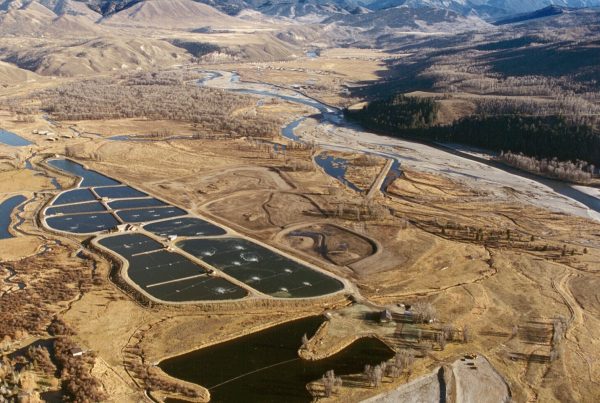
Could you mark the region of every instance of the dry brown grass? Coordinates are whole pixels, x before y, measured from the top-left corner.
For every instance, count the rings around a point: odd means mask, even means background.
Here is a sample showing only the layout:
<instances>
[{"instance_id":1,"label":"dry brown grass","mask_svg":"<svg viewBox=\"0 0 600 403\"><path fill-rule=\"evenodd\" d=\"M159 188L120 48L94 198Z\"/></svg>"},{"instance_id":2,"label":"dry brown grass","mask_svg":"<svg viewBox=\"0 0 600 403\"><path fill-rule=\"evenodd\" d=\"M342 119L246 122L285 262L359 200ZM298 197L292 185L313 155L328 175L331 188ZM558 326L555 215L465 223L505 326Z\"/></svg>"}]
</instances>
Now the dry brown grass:
<instances>
[{"instance_id":1,"label":"dry brown grass","mask_svg":"<svg viewBox=\"0 0 600 403\"><path fill-rule=\"evenodd\" d=\"M319 170L290 171L285 160L246 140L178 140L147 143L106 141L102 136L127 132L143 134L152 127L170 128L170 122L123 120L103 122L73 121L84 130L103 134L97 138L62 139L55 143L38 142L33 148L40 153L64 153L66 145L73 146L82 162L95 169L234 227L237 231L262 240L352 280L365 298L380 304L430 302L436 307L441 322L470 326L474 340L468 344L449 343L444 352L421 343L427 354L416 363L413 378L431 371L433 367L471 350L484 353L510 384L515 399L592 401L600 392L595 381L600 375L600 368L595 360L600 344L598 314L600 307L593 294L600 248L598 223L515 203L497 201L491 196L440 176L409 171L389 189L392 197L376 196L375 202L394 212L365 223L347 216L341 218L322 214L341 205L353 208L365 205L362 197L348 190ZM223 340L287 319L320 312L317 307L242 307L239 311L202 313L195 307L176 309L165 307L143 308L105 280L86 289L84 295L67 309L65 303L76 289L66 290L64 300L51 302L46 313L66 309L62 316L77 332L76 341L98 352L99 359L93 371L116 401L140 401L140 389L122 363L140 358L126 348L141 347L148 362ZM333 224L361 233L362 239L336 230L330 237L333 247L346 241L350 253L360 257L367 255L363 239L372 239L381 248L379 253L354 263L347 259L326 259L313 252L311 242L292 244L280 238L293 226L323 230ZM70 246L54 248L51 254L17 263L21 279L32 289L73 269L78 273L89 264L72 257L76 243L60 238ZM552 319L562 315L569 321L559 360L549 361ZM31 190L44 189L38 178L12 169L9 181ZM256 113L270 113L285 121L301 110L280 104L267 106ZM371 389L342 388L340 398L366 397L376 392ZM353 178L364 178L364 187L377 170L375 166L367 171L353 166L350 171ZM310 162L311 150L288 151L288 159L304 163ZM35 210L31 206L25 229L41 236L32 219ZM106 279L110 265L98 257L98 271ZM192 126L181 124L173 129L187 134L194 131ZM46 317L31 329L42 334ZM403 380L384 384L384 389L395 388ZM537 331L544 337L532 344L531 338ZM32 127L24 127L16 131L26 134ZM356 327L346 326L349 337ZM66 186L73 180L61 177ZM570 253L562 256L563 244Z\"/></svg>"},{"instance_id":2,"label":"dry brown grass","mask_svg":"<svg viewBox=\"0 0 600 403\"><path fill-rule=\"evenodd\" d=\"M372 50L354 49L328 49L323 51L320 57L315 59L303 58L278 62L270 62L256 63L251 66L244 64L227 65L227 69L236 69L244 81L259 81L289 87L293 85L304 85L303 91L327 103L344 106L354 103L354 100L348 98L344 91L345 85L360 82L373 81L379 78L386 68L383 59L390 55L385 53ZM210 67L219 68L226 67L216 65Z\"/></svg>"}]
</instances>

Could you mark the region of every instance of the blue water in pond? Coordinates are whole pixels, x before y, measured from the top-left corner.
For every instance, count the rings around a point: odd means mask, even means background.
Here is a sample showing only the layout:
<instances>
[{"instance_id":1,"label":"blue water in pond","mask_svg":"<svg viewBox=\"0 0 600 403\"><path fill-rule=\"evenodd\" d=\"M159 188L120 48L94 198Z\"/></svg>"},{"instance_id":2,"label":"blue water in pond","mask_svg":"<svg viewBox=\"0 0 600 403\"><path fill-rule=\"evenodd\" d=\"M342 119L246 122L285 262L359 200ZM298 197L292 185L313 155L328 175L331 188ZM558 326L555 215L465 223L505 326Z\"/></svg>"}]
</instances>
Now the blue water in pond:
<instances>
[{"instance_id":1,"label":"blue water in pond","mask_svg":"<svg viewBox=\"0 0 600 403\"><path fill-rule=\"evenodd\" d=\"M46 222L49 227L61 231L79 234L87 234L105 231L116 227L120 223L109 213L89 213L85 214L54 216L46 218Z\"/></svg>"},{"instance_id":2,"label":"blue water in pond","mask_svg":"<svg viewBox=\"0 0 600 403\"><path fill-rule=\"evenodd\" d=\"M0 204L0 239L6 239L14 237L9 233L9 228L11 220L11 214L15 208L26 200L26 197L20 195L14 196L6 200Z\"/></svg>"},{"instance_id":3,"label":"blue water in pond","mask_svg":"<svg viewBox=\"0 0 600 403\"><path fill-rule=\"evenodd\" d=\"M119 211L116 213L123 222L132 223L148 222L163 219L186 215L187 212L172 206L164 207L140 209L127 210Z\"/></svg>"},{"instance_id":4,"label":"blue water in pond","mask_svg":"<svg viewBox=\"0 0 600 403\"><path fill-rule=\"evenodd\" d=\"M19 147L24 146L31 145L32 143L22 137L17 135L17 134L0 129L0 143L6 144L6 145Z\"/></svg>"},{"instance_id":5,"label":"blue water in pond","mask_svg":"<svg viewBox=\"0 0 600 403\"><path fill-rule=\"evenodd\" d=\"M101 203L97 202L89 202L85 203L81 203L62 206L48 208L45 213L48 216L63 214L90 213L93 212L102 212L106 211L105 207Z\"/></svg>"},{"instance_id":6,"label":"blue water in pond","mask_svg":"<svg viewBox=\"0 0 600 403\"><path fill-rule=\"evenodd\" d=\"M223 235L227 232L222 228L218 227L201 219L189 217L184 217L171 220L163 221L146 225L144 229L162 237L166 237L172 235L193 237L194 236L210 236Z\"/></svg>"},{"instance_id":7,"label":"blue water in pond","mask_svg":"<svg viewBox=\"0 0 600 403\"><path fill-rule=\"evenodd\" d=\"M151 198L146 198L142 199L133 199L119 200L113 201L108 203L111 209L115 210L135 208L154 207L158 207L167 206L167 204L157 199Z\"/></svg>"},{"instance_id":8,"label":"blue water in pond","mask_svg":"<svg viewBox=\"0 0 600 403\"><path fill-rule=\"evenodd\" d=\"M81 165L72 161L64 159L48 160L48 164L54 167L83 179L79 186L82 187L105 186L111 186L120 185L120 183L99 173L85 168Z\"/></svg>"},{"instance_id":9,"label":"blue water in pond","mask_svg":"<svg viewBox=\"0 0 600 403\"><path fill-rule=\"evenodd\" d=\"M54 202L53 204L54 206L58 205L76 203L94 201L97 199L95 197L89 189L74 189L72 190L66 191L60 194Z\"/></svg>"},{"instance_id":10,"label":"blue water in pond","mask_svg":"<svg viewBox=\"0 0 600 403\"><path fill-rule=\"evenodd\" d=\"M97 188L93 190L101 197L106 197L111 199L134 198L139 198L148 196L147 194L137 190L128 186L117 186L113 187L107 187Z\"/></svg>"},{"instance_id":11,"label":"blue water in pond","mask_svg":"<svg viewBox=\"0 0 600 403\"><path fill-rule=\"evenodd\" d=\"M315 161L320 167L324 169L327 174L335 178L349 188L358 192L362 192L359 188L351 182L346 179L345 176L347 169L348 165L348 161L343 158L338 158L324 154L316 156Z\"/></svg>"}]
</instances>

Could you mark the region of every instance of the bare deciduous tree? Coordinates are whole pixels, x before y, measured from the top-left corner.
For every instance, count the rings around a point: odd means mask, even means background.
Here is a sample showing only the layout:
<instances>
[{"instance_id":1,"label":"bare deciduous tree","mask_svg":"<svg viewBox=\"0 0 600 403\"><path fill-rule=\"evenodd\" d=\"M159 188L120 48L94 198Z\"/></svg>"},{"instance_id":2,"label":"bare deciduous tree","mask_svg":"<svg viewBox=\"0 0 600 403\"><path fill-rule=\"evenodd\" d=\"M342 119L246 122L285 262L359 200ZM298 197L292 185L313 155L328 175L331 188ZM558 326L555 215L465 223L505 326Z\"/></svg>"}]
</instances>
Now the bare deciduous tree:
<instances>
[{"instance_id":1,"label":"bare deciduous tree","mask_svg":"<svg viewBox=\"0 0 600 403\"><path fill-rule=\"evenodd\" d=\"M309 340L306 333L302 336L301 343L301 348L307 348L307 347Z\"/></svg>"},{"instance_id":2,"label":"bare deciduous tree","mask_svg":"<svg viewBox=\"0 0 600 403\"><path fill-rule=\"evenodd\" d=\"M336 377L333 370L328 370L322 378L322 382L324 389L325 397L329 397L335 392L337 388L341 387L343 383L341 377Z\"/></svg>"},{"instance_id":3,"label":"bare deciduous tree","mask_svg":"<svg viewBox=\"0 0 600 403\"><path fill-rule=\"evenodd\" d=\"M428 302L419 301L419 302L413 304L411 309L415 322L419 323L423 323L428 322L436 318L436 311L432 304Z\"/></svg>"},{"instance_id":4,"label":"bare deciduous tree","mask_svg":"<svg viewBox=\"0 0 600 403\"><path fill-rule=\"evenodd\" d=\"M465 324L462 329L463 342L468 343L471 339L470 329L469 326Z\"/></svg>"},{"instance_id":5,"label":"bare deciduous tree","mask_svg":"<svg viewBox=\"0 0 600 403\"><path fill-rule=\"evenodd\" d=\"M572 161L559 161L555 158L550 160L546 159L538 159L526 156L520 153L516 154L509 151L501 153L498 159L511 165L527 171L538 173L564 180L582 183L589 183L592 179L595 166L582 161L570 162Z\"/></svg>"}]
</instances>

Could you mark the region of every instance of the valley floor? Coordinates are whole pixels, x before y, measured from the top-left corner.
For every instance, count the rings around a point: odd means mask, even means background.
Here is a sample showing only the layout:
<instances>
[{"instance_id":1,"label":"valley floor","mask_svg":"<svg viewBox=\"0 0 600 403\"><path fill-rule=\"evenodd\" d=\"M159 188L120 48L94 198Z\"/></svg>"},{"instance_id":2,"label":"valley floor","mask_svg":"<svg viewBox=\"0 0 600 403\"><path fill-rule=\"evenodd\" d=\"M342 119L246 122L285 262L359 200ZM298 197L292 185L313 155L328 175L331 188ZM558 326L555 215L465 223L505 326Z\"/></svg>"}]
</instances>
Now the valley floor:
<instances>
[{"instance_id":1,"label":"valley floor","mask_svg":"<svg viewBox=\"0 0 600 403\"><path fill-rule=\"evenodd\" d=\"M330 319L307 344L315 358L329 356L361 336L377 336L395 351L413 350L416 360L411 370L398 377L386 376L379 387L372 387L360 374L343 374L342 386L326 399L318 381L310 387L322 401L358 401L378 395L397 396L422 381L424 397L438 386L428 381L441 366L460 401L474 401L485 385L494 384L499 395L509 393L515 401L593 401L600 393L600 366L596 359L600 346L600 301L593 297L600 282L600 226L597 215L544 185L425 145L378 136L332 120L321 121L312 107L290 101L272 104L263 97L255 106L235 113L257 114L268 113L285 123L306 117L294 132L304 143L296 143L280 135L260 140L226 135L164 138L145 141L108 139L115 134L144 134L149 127L170 128L180 134L194 134L195 128L188 123L134 119L59 122L56 126L36 115L33 122L19 122L9 112L0 115L0 126L30 140L33 145L17 148L1 145L0 201L19 192L28 198L23 210L13 212L13 239L0 241L3 252L0 266L3 331L11 336L2 345L10 353L48 336L47 325L60 319L72 331L57 334L96 355L86 364L109 401L123 402L183 395L192 388L203 401L208 397L205 389L171 379L156 367L161 360L238 337L293 319L329 312ZM315 265L352 283L349 293L325 299L230 304L202 303L195 305L141 304L113 283L114 262L87 248L83 238L48 232L40 226L39 213L58 191L55 186L74 187L74 178L46 169L43 159L68 152L73 159L106 174ZM347 161L346 178L366 191L352 190L317 166L314 157L322 151ZM420 324L404 320L404 308L422 301L435 306L437 321ZM37 382L30 388L43 394L60 389L54 374L32 367ZM383 169L390 169L389 158L399 158L403 172L382 194L378 189ZM229 90L247 85L233 81L231 73L221 72L222 76L205 84ZM252 88L309 100L291 89L274 88L261 83ZM31 133L43 127L58 133L56 142ZM477 370L466 370L461 357L475 352ZM379 313L387 307L395 316L390 324L380 324ZM274 152L273 143L286 146L285 153ZM447 343L438 337L451 328ZM361 156L366 152L373 154L367 162ZM288 85L277 78L272 84Z\"/></svg>"}]
</instances>

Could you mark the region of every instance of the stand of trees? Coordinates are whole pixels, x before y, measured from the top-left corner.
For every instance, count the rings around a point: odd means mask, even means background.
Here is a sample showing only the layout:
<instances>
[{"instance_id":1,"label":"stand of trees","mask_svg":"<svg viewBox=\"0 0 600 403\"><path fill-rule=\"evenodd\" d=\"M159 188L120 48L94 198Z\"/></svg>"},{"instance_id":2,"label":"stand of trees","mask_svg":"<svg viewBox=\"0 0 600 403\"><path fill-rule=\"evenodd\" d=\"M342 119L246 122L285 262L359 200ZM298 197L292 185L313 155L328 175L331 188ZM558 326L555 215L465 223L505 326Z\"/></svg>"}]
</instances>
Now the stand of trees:
<instances>
[{"instance_id":1,"label":"stand of trees","mask_svg":"<svg viewBox=\"0 0 600 403\"><path fill-rule=\"evenodd\" d=\"M558 115L536 116L525 116L518 114L494 115L478 114L462 118L447 126L433 125L438 110L433 99L412 98L403 96L394 96L387 99L372 102L359 111L346 111L347 116L357 121L368 129L394 136L415 138L430 141L465 144L497 151L510 150L541 158L555 158L565 161L581 160L600 166L600 131L587 123L577 122Z\"/></svg>"},{"instance_id":2,"label":"stand of trees","mask_svg":"<svg viewBox=\"0 0 600 403\"><path fill-rule=\"evenodd\" d=\"M387 99L372 101L360 111L351 113L350 116L369 127L380 129L409 129L430 127L434 123L438 110L438 106L434 100L430 98L425 98L409 97L402 95L396 95Z\"/></svg>"},{"instance_id":3,"label":"stand of trees","mask_svg":"<svg viewBox=\"0 0 600 403\"><path fill-rule=\"evenodd\" d=\"M325 397L330 397L335 392L337 388L341 387L343 383L342 378L336 376L333 370L328 370L322 378L322 382L324 390Z\"/></svg>"},{"instance_id":4,"label":"stand of trees","mask_svg":"<svg viewBox=\"0 0 600 403\"><path fill-rule=\"evenodd\" d=\"M0 335L18 340L24 338L28 334L39 334L45 331L51 321L56 306L65 301L73 300L78 294L89 290L94 279L92 260L75 259L65 260L68 252L67 248L57 245L53 250L41 255L35 255L15 262L7 263L6 267L10 268L16 275L16 279L25 281L26 287L6 294L0 297Z\"/></svg>"},{"instance_id":5,"label":"stand of trees","mask_svg":"<svg viewBox=\"0 0 600 403\"><path fill-rule=\"evenodd\" d=\"M126 119L137 118L152 120L169 120L193 123L198 130L207 131L211 133L229 133L237 136L260 137L271 137L279 133L281 122L269 116L258 116L253 112L249 112L256 104L256 98L246 95L235 94L222 90L199 87L186 83L187 76L155 73L142 73L116 79L93 79L44 90L38 92L34 95L40 102L42 111L51 115L53 119L61 121ZM23 113L36 113L13 102L5 102L7 108Z\"/></svg>"},{"instance_id":6,"label":"stand of trees","mask_svg":"<svg viewBox=\"0 0 600 403\"><path fill-rule=\"evenodd\" d=\"M174 46L185 49L188 53L192 54L195 58L199 58L208 54L215 52L218 52L222 49L218 46L210 43L204 42L192 41L188 41L177 39L170 41Z\"/></svg>"},{"instance_id":7,"label":"stand of trees","mask_svg":"<svg viewBox=\"0 0 600 403\"><path fill-rule=\"evenodd\" d=\"M379 387L386 376L394 379L398 378L406 372L409 376L412 373L415 360L415 355L413 350L408 350L404 349L397 352L391 360L381 362L380 364L373 366L369 365L365 365L363 372L363 376L367 384L371 387Z\"/></svg>"},{"instance_id":8,"label":"stand of trees","mask_svg":"<svg viewBox=\"0 0 600 403\"><path fill-rule=\"evenodd\" d=\"M510 152L502 152L497 159L508 164L524 170L553 177L564 180L580 183L587 183L591 182L595 168L594 165L590 165L582 161L570 162L572 161L562 162L555 159L550 160L546 159L538 159L526 156L521 153L517 154Z\"/></svg>"},{"instance_id":9,"label":"stand of trees","mask_svg":"<svg viewBox=\"0 0 600 403\"><path fill-rule=\"evenodd\" d=\"M76 344L71 340L65 337L58 337L55 342L55 356L61 370L62 388L66 401L77 402L97 402L105 400L108 396L106 395L100 382L95 378L90 373L95 361L95 353L89 352L82 357L74 357L71 353L72 349L76 348Z\"/></svg>"}]
</instances>

